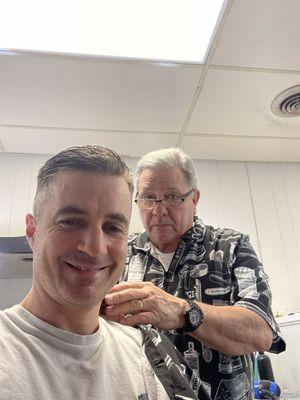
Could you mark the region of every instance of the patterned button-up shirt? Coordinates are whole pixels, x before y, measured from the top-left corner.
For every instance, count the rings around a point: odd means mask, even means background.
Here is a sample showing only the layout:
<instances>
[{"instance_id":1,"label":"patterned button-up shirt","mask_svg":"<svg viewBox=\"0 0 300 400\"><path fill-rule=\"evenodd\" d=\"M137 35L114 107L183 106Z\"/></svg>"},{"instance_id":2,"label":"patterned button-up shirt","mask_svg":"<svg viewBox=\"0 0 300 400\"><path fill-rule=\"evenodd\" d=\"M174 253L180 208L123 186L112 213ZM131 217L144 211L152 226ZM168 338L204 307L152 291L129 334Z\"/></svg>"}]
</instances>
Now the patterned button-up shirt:
<instances>
[{"instance_id":1,"label":"patterned button-up shirt","mask_svg":"<svg viewBox=\"0 0 300 400\"><path fill-rule=\"evenodd\" d=\"M183 235L167 272L158 260L154 257L151 251L152 246L146 233L130 235L127 261L124 272L123 280L137 280L150 281L170 294L183 298L197 301L216 306L230 305L244 307L260 315L270 326L273 332L273 342L270 351L278 353L285 350L285 343L273 316L271 308L271 293L268 283L268 278L250 242L248 236L230 229L217 229L203 224L201 220L195 218L194 226ZM252 398L252 364L250 355L232 356L226 355L210 348L195 340L190 335L179 335L171 330L168 335L193 370L192 385L196 393L201 384L205 386L214 400L239 400Z\"/></svg>"}]
</instances>

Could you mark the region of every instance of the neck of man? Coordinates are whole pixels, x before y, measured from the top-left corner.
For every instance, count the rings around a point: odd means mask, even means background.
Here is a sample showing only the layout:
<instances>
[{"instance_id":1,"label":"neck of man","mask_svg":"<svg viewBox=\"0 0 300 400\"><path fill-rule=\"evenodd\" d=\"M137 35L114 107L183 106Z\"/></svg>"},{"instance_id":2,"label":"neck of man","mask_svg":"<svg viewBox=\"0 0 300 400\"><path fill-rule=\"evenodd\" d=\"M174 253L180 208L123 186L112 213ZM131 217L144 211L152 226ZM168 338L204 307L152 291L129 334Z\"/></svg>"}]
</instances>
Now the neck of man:
<instances>
[{"instance_id":1,"label":"neck of man","mask_svg":"<svg viewBox=\"0 0 300 400\"><path fill-rule=\"evenodd\" d=\"M161 252L166 253L168 253L175 252L177 247L179 243L180 242L166 243L162 243L154 242L152 239L151 241L157 249L158 248Z\"/></svg>"},{"instance_id":2,"label":"neck of man","mask_svg":"<svg viewBox=\"0 0 300 400\"><path fill-rule=\"evenodd\" d=\"M67 306L63 306L48 296L46 300L44 296L39 296L37 292L32 288L20 304L23 307L28 311L40 319L56 327L57 328L81 335L89 335L95 332L99 326L99 314L100 304L89 308L84 309L77 307Z\"/></svg>"}]
</instances>

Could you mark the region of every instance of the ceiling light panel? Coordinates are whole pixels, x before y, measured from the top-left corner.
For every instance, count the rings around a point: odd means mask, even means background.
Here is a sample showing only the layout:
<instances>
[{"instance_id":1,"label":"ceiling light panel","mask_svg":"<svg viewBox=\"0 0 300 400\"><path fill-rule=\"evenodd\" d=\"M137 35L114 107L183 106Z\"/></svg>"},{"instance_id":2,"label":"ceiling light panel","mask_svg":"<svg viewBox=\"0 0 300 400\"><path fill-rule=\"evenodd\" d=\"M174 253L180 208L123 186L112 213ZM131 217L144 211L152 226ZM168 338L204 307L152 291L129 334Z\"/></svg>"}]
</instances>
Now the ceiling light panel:
<instances>
[{"instance_id":1,"label":"ceiling light panel","mask_svg":"<svg viewBox=\"0 0 300 400\"><path fill-rule=\"evenodd\" d=\"M0 49L11 49L100 56L202 63L205 59L213 35L225 5L226 1L222 0L94 0L53 0L49 1L33 0L11 0L0 3Z\"/></svg>"}]
</instances>

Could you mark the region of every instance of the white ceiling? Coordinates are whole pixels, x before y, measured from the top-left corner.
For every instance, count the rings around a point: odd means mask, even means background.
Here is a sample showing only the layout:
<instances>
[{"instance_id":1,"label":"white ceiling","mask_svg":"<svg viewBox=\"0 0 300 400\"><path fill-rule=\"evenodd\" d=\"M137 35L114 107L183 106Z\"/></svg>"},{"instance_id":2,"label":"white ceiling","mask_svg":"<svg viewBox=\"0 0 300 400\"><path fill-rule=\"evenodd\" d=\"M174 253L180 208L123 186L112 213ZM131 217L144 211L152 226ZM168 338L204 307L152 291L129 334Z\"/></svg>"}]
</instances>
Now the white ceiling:
<instances>
[{"instance_id":1,"label":"white ceiling","mask_svg":"<svg viewBox=\"0 0 300 400\"><path fill-rule=\"evenodd\" d=\"M300 83L300 41L299 36L300 0L228 0L227 7L212 43L211 49L205 65L156 63L115 59L82 57L20 52L15 56L2 53L0 59L0 151L10 152L51 154L69 146L83 144L101 144L112 148L126 156L140 156L146 152L162 147L179 146L194 158L203 159L264 161L300 161L300 117L284 118L273 115L270 107L274 97L283 90Z\"/></svg>"}]
</instances>

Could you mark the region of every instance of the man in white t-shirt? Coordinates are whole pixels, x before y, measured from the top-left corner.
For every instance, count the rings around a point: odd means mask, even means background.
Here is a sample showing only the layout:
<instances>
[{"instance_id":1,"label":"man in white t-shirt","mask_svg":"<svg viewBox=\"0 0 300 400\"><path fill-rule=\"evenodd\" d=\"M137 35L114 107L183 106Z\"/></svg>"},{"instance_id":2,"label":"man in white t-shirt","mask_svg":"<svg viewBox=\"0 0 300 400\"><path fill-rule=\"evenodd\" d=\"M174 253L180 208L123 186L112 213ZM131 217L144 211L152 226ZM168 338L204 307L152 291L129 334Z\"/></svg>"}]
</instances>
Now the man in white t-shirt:
<instances>
[{"instance_id":1,"label":"man in white t-shirt","mask_svg":"<svg viewBox=\"0 0 300 400\"><path fill-rule=\"evenodd\" d=\"M131 211L132 182L127 166L115 152L99 146L70 147L50 159L40 168L32 215L26 214L26 234L33 253L33 277L32 288L21 303L0 313L0 400L48 400L59 399L100 400L128 399L144 400L178 398L192 399L196 398L188 385L184 367L171 348L171 355L156 351L160 343L166 339L153 330L148 334L140 329L124 326L98 317L100 304L108 291L118 280L123 268L127 252L127 235ZM161 377L169 375L166 381ZM136 301L142 308L142 302Z\"/></svg>"}]
</instances>

